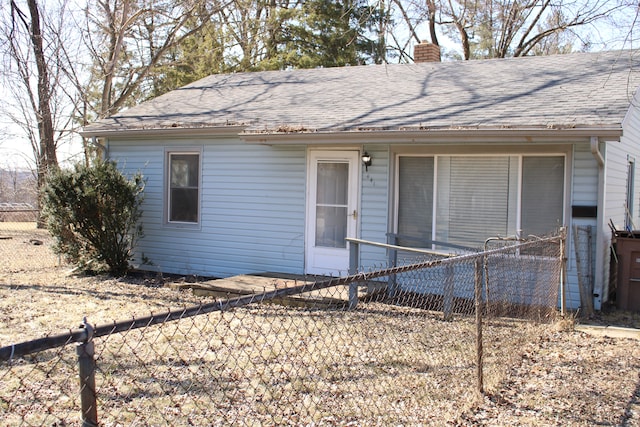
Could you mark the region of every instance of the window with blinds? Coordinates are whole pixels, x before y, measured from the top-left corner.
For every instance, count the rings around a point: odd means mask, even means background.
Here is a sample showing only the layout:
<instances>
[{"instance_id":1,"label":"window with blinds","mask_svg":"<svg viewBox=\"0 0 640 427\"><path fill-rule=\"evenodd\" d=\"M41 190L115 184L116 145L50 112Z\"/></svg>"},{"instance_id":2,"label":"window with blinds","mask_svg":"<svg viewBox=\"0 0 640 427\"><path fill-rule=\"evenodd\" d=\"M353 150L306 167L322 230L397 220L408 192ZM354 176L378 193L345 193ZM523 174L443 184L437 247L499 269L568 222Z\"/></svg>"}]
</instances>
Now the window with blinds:
<instances>
[{"instance_id":1,"label":"window with blinds","mask_svg":"<svg viewBox=\"0 0 640 427\"><path fill-rule=\"evenodd\" d=\"M564 173L564 157L558 156L525 156L522 160L522 214L521 229L524 236L531 235L543 236L549 234L563 225Z\"/></svg>"},{"instance_id":2,"label":"window with blinds","mask_svg":"<svg viewBox=\"0 0 640 427\"><path fill-rule=\"evenodd\" d=\"M438 173L439 210L436 218L437 230L437 240L467 246L477 246L483 244L485 239L492 236L507 236L510 231L515 231L516 221L515 213L510 208L511 203L517 196L517 175L513 181L512 170L518 162L511 157L501 156L499 157L438 157L438 164L442 164L443 173Z\"/></svg>"},{"instance_id":3,"label":"window with blinds","mask_svg":"<svg viewBox=\"0 0 640 427\"><path fill-rule=\"evenodd\" d=\"M433 240L466 246L479 247L490 237L515 235L520 228L527 234L547 234L562 224L564 192L564 156L513 156L444 156L424 157L400 156L398 163L397 233L401 236L408 236L426 241ZM406 246L425 246L416 244L405 239Z\"/></svg>"},{"instance_id":4,"label":"window with blinds","mask_svg":"<svg viewBox=\"0 0 640 427\"><path fill-rule=\"evenodd\" d=\"M432 239L432 218L434 198L434 157L399 157L398 214L398 233L400 237L398 243L403 246L418 247L426 247ZM402 236L412 237L414 239L407 239Z\"/></svg>"}]
</instances>

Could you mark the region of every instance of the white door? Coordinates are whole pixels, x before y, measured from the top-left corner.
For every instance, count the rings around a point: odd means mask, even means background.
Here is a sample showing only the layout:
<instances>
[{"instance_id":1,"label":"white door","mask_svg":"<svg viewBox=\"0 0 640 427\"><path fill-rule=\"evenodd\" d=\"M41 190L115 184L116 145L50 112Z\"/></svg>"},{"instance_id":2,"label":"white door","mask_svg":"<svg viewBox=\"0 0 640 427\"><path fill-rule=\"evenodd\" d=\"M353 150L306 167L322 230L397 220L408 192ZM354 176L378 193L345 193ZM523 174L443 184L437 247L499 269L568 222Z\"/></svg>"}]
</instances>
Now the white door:
<instances>
[{"instance_id":1,"label":"white door","mask_svg":"<svg viewBox=\"0 0 640 427\"><path fill-rule=\"evenodd\" d=\"M357 198L358 194L359 151L311 151L309 155L308 176L306 259L306 274L344 275L348 273L349 261L349 249L345 237L356 237L358 214Z\"/></svg>"}]
</instances>

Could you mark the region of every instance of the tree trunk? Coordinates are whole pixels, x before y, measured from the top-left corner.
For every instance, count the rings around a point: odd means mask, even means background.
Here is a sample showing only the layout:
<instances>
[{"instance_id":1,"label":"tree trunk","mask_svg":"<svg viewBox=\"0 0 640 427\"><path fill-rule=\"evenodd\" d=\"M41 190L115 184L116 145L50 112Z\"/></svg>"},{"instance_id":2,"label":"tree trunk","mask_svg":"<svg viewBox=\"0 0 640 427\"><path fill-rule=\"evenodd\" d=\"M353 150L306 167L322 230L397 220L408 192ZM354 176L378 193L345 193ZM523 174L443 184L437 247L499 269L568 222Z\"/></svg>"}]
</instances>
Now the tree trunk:
<instances>
[{"instance_id":1,"label":"tree trunk","mask_svg":"<svg viewBox=\"0 0 640 427\"><path fill-rule=\"evenodd\" d=\"M435 23L436 15L436 11L437 11L435 3L433 0L427 0L427 5L429 13L429 30L432 44L439 46L436 30L436 21Z\"/></svg>"},{"instance_id":2,"label":"tree trunk","mask_svg":"<svg viewBox=\"0 0 640 427\"><path fill-rule=\"evenodd\" d=\"M31 20L30 25L27 29L30 33L32 47L36 63L38 76L37 82L38 104L37 118L39 137L39 153L37 161L37 182L39 190L43 188L46 183L48 173L58 167L52 115L50 103L51 97L48 69L44 52L43 43L43 37L40 22L40 17L37 0L27 0L28 7ZM38 227L42 228L44 224L42 219L39 215L38 222ZM41 207L41 195L38 198L39 210Z\"/></svg>"},{"instance_id":3,"label":"tree trunk","mask_svg":"<svg viewBox=\"0 0 640 427\"><path fill-rule=\"evenodd\" d=\"M50 94L49 76L43 46L43 38L40 25L40 17L37 2L37 0L27 0L28 5L31 18L31 39L38 72L38 107L37 118L40 141L41 158L44 160L44 166L45 170L57 167L57 160L52 115L50 105Z\"/></svg>"},{"instance_id":4,"label":"tree trunk","mask_svg":"<svg viewBox=\"0 0 640 427\"><path fill-rule=\"evenodd\" d=\"M469 60L471 55L470 43L469 40L468 34L466 30L463 26L463 25L457 22L456 21L456 26L460 34L462 47L463 48L464 60Z\"/></svg>"}]
</instances>

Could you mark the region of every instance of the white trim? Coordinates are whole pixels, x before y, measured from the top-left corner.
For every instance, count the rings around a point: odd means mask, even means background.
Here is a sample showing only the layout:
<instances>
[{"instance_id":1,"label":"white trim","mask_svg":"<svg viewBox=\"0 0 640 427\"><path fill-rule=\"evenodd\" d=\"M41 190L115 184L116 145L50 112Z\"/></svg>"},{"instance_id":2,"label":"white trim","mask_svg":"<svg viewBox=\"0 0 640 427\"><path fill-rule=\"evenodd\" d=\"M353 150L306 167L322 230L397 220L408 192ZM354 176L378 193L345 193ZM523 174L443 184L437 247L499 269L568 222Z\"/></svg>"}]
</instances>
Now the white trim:
<instances>
[{"instance_id":1,"label":"white trim","mask_svg":"<svg viewBox=\"0 0 640 427\"><path fill-rule=\"evenodd\" d=\"M594 263L595 261L594 284L594 293L598 293L598 297L593 296L593 304L595 310L601 310L602 301L606 298L604 294L608 289L608 271L605 271L605 264L609 265L606 259L608 255L609 241L605 231L607 228L604 209L607 184L607 169L609 165L605 160L603 165L598 164L598 186L597 207L596 230L596 249ZM606 152L599 151L604 160L606 158Z\"/></svg>"},{"instance_id":2,"label":"white trim","mask_svg":"<svg viewBox=\"0 0 640 427\"><path fill-rule=\"evenodd\" d=\"M355 221L348 220L346 237L357 238L359 233L360 215L360 199L361 171L360 158L362 153L360 149L339 150L327 149L308 149L307 154L307 172L305 220L305 273L312 274L327 274L338 275L347 273L349 265L349 247L347 243L344 249L340 248L333 249L329 248L315 248L316 217L315 213L316 175L317 171L316 166L320 161L346 161L349 165L349 176L347 208L349 215L354 209L357 213ZM336 266L324 265L323 259L332 259L337 262Z\"/></svg>"},{"instance_id":3,"label":"white trim","mask_svg":"<svg viewBox=\"0 0 640 427\"><path fill-rule=\"evenodd\" d=\"M202 199L203 187L202 179L203 173L202 169L203 161L203 146L193 146L191 147L165 147L164 152L164 166L163 170L164 175L163 196L163 226L171 228L179 228L200 230L202 225ZM170 202L170 183L171 175L170 164L171 166L170 158L174 155L198 155L198 217L196 222L174 221L170 221L169 216Z\"/></svg>"},{"instance_id":4,"label":"white trim","mask_svg":"<svg viewBox=\"0 0 640 427\"><path fill-rule=\"evenodd\" d=\"M598 135L599 140L603 142L618 138L622 135L622 127L618 125L603 127L588 127L580 128L568 127L563 129L540 127L506 128L470 128L458 129L454 128L436 129L369 130L355 131L326 131L293 133L263 132L252 133L248 131L239 134L240 139L249 144L281 145L292 144L319 144L338 147L346 145L361 144L390 144L394 145L405 144L489 144L493 145L523 143L529 145L558 142L567 143L583 142L594 135Z\"/></svg>"},{"instance_id":5,"label":"white trim","mask_svg":"<svg viewBox=\"0 0 640 427\"><path fill-rule=\"evenodd\" d=\"M176 127L152 128L148 129L140 128L119 128L115 127L96 129L83 130L79 132L82 137L87 138L95 137L100 138L129 138L133 139L138 138L161 137L188 138L196 136L237 136L242 133L246 126L234 125L226 126L181 127Z\"/></svg>"},{"instance_id":6,"label":"white trim","mask_svg":"<svg viewBox=\"0 0 640 427\"><path fill-rule=\"evenodd\" d=\"M523 174L523 159L524 155L518 155L518 174L517 178L516 215L516 237L522 237L520 236L522 229L522 196ZM564 220L564 206L563 208L563 222ZM563 201L564 199L564 190L563 192ZM566 169L564 170L565 174L566 174Z\"/></svg>"},{"instance_id":7,"label":"white trim","mask_svg":"<svg viewBox=\"0 0 640 427\"><path fill-rule=\"evenodd\" d=\"M437 235L437 221L438 203L437 190L438 186L439 168L439 163L437 159L438 156L433 156L434 169L433 186L432 190L433 198L432 221L432 235L431 240L435 242ZM432 245L432 250L436 246Z\"/></svg>"}]
</instances>

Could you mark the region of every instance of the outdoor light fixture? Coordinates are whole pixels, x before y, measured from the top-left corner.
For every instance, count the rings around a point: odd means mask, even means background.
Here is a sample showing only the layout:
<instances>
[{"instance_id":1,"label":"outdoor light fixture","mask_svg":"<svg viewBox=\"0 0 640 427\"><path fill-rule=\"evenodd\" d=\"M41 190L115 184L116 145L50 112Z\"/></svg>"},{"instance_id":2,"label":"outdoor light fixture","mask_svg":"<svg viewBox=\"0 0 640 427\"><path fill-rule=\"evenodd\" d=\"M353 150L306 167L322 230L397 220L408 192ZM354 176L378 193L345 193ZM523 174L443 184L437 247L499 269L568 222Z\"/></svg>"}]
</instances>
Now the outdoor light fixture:
<instances>
[{"instance_id":1,"label":"outdoor light fixture","mask_svg":"<svg viewBox=\"0 0 640 427\"><path fill-rule=\"evenodd\" d=\"M361 156L362 162L365 166L365 170L368 171L368 167L372 164L372 157L365 151L362 156L362 158Z\"/></svg>"}]
</instances>

